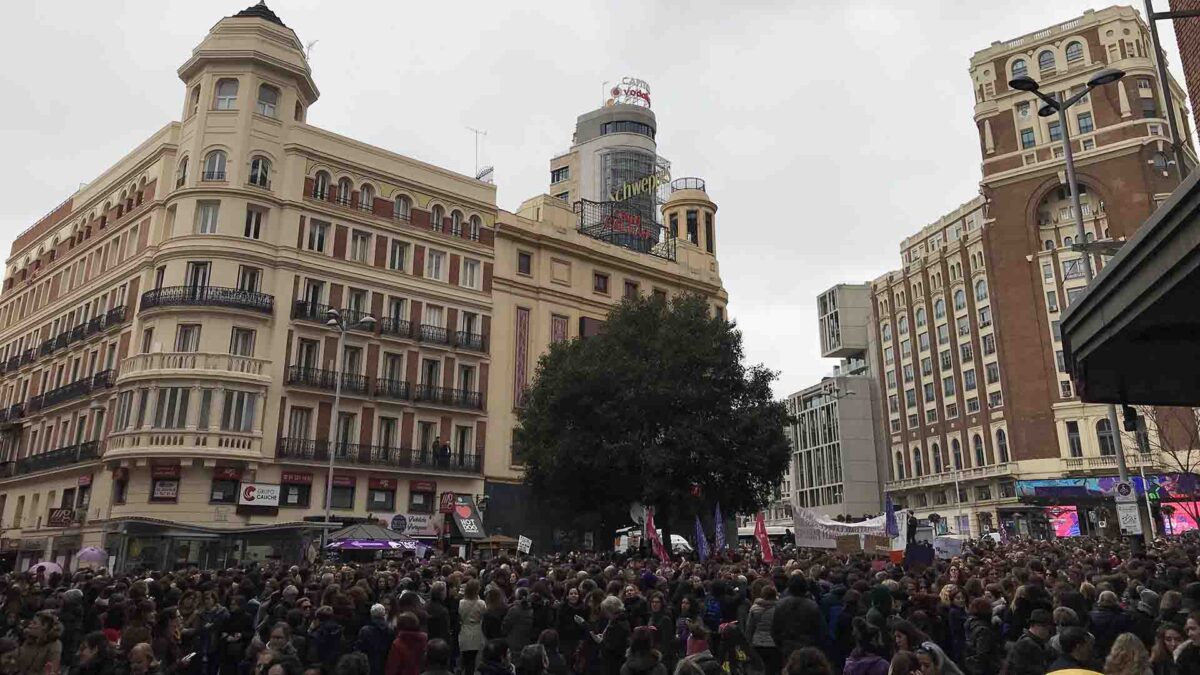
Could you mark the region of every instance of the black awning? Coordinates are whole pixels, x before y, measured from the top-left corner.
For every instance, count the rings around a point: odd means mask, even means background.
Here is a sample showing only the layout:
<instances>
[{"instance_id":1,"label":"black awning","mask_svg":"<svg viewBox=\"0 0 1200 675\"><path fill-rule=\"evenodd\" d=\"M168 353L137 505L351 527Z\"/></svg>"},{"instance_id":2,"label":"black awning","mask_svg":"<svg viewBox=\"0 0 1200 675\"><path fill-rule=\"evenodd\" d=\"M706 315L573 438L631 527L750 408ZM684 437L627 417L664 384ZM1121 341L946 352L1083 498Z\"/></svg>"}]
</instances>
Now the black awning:
<instances>
[{"instance_id":1,"label":"black awning","mask_svg":"<svg viewBox=\"0 0 1200 675\"><path fill-rule=\"evenodd\" d=\"M454 508L452 513L453 519L463 539L476 540L483 539L487 536L479 513L473 498L469 495L461 494L455 496Z\"/></svg>"}]
</instances>

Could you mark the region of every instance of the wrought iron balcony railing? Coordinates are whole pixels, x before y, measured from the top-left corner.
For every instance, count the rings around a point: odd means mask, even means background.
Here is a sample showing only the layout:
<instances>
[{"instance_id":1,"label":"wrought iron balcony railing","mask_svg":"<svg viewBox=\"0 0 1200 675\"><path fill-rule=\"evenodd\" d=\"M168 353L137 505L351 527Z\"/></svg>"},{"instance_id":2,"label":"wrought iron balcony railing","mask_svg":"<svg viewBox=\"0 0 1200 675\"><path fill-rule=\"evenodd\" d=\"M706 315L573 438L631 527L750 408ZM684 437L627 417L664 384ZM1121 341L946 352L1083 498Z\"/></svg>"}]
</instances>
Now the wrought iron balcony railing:
<instances>
[{"instance_id":1,"label":"wrought iron balcony railing","mask_svg":"<svg viewBox=\"0 0 1200 675\"><path fill-rule=\"evenodd\" d=\"M482 469L482 448L477 447L473 454L453 450L447 455L441 455L431 449L420 450L403 447L379 445L369 445L283 437L278 439L276 458L327 463L331 449L335 454L335 461L341 463L403 469L436 470L460 473L479 473Z\"/></svg>"},{"instance_id":2,"label":"wrought iron balcony railing","mask_svg":"<svg viewBox=\"0 0 1200 675\"><path fill-rule=\"evenodd\" d=\"M18 459L14 464L15 475L19 475L69 466L80 462L98 459L100 455L98 441L90 441L61 448L55 450Z\"/></svg>"},{"instance_id":3,"label":"wrought iron balcony railing","mask_svg":"<svg viewBox=\"0 0 1200 675\"><path fill-rule=\"evenodd\" d=\"M268 314L273 313L274 301L273 295L236 288L210 286L177 286L149 290L141 295L141 312L152 308L168 306L209 306L242 309Z\"/></svg>"},{"instance_id":4,"label":"wrought iron balcony railing","mask_svg":"<svg viewBox=\"0 0 1200 675\"><path fill-rule=\"evenodd\" d=\"M338 375L337 371L297 366L291 366L288 370L286 383L290 385L304 386L332 391L336 388ZM342 382L341 386L342 392L365 395L368 389L366 376L352 373L341 373Z\"/></svg>"},{"instance_id":5,"label":"wrought iron balcony railing","mask_svg":"<svg viewBox=\"0 0 1200 675\"><path fill-rule=\"evenodd\" d=\"M415 389L414 400L421 402L427 402L452 407L477 410L482 409L482 392L439 387L422 384L418 384Z\"/></svg>"},{"instance_id":6,"label":"wrought iron balcony railing","mask_svg":"<svg viewBox=\"0 0 1200 675\"><path fill-rule=\"evenodd\" d=\"M383 396L389 398L401 400L409 400L411 397L411 389L409 381L383 378L376 378L374 392L376 396Z\"/></svg>"}]
</instances>

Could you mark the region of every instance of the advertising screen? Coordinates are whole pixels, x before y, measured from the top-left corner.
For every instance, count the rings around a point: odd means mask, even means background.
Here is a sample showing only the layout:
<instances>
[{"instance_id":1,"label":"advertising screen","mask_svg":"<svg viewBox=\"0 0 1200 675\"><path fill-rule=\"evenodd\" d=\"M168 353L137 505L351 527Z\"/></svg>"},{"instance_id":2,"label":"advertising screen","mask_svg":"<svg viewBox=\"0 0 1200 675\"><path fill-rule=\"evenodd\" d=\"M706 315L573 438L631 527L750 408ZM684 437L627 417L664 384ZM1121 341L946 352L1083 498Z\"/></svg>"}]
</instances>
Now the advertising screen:
<instances>
[{"instance_id":1,"label":"advertising screen","mask_svg":"<svg viewBox=\"0 0 1200 675\"><path fill-rule=\"evenodd\" d=\"M1056 537L1064 538L1080 536L1079 516L1075 506L1055 506L1045 508L1044 512Z\"/></svg>"}]
</instances>

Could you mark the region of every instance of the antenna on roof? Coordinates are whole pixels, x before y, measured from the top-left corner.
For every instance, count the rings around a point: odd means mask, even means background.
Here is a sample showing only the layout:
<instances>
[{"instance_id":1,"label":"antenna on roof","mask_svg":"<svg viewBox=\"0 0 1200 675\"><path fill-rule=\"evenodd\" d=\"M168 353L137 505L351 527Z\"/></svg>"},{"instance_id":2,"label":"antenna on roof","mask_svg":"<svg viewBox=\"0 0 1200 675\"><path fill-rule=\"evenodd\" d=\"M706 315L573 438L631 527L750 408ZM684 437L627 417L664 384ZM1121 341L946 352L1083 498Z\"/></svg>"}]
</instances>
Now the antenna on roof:
<instances>
[{"instance_id":1,"label":"antenna on roof","mask_svg":"<svg viewBox=\"0 0 1200 675\"><path fill-rule=\"evenodd\" d=\"M311 52L313 48L319 41L319 39L315 39L307 43L305 47L305 54L306 60L311 59Z\"/></svg>"},{"instance_id":2,"label":"antenna on roof","mask_svg":"<svg viewBox=\"0 0 1200 675\"><path fill-rule=\"evenodd\" d=\"M479 159L479 145L481 136L486 136L487 134L486 130L481 130L466 126L467 129L475 134L475 162L474 167L477 176L480 172Z\"/></svg>"}]
</instances>

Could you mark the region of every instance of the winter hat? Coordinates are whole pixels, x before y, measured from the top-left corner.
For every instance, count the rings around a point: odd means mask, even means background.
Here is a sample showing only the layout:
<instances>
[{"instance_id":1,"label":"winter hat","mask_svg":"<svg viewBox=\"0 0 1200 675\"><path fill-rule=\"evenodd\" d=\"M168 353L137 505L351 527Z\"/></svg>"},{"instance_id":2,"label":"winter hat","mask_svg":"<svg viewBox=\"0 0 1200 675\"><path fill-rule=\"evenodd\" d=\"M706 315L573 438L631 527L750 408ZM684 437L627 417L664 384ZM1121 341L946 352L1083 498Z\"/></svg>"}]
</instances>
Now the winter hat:
<instances>
[{"instance_id":1,"label":"winter hat","mask_svg":"<svg viewBox=\"0 0 1200 675\"><path fill-rule=\"evenodd\" d=\"M1137 609L1142 612L1151 616L1157 616L1160 602L1160 596L1152 590L1148 589L1143 589L1140 594L1140 600L1137 604Z\"/></svg>"}]
</instances>

